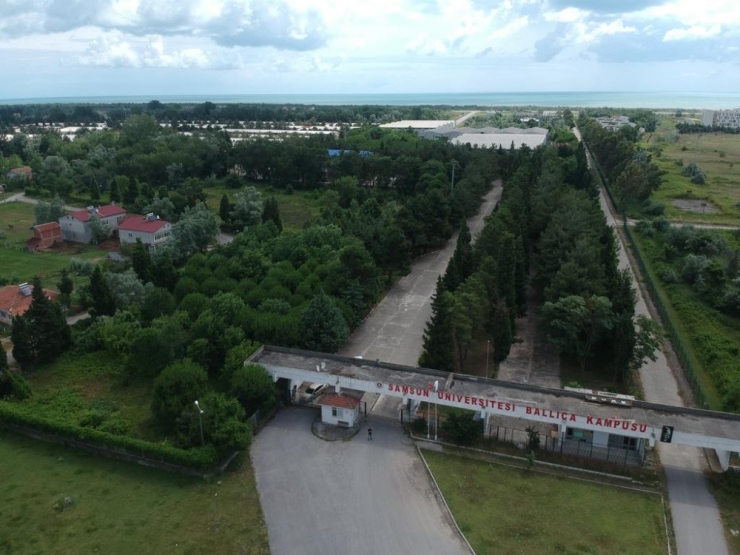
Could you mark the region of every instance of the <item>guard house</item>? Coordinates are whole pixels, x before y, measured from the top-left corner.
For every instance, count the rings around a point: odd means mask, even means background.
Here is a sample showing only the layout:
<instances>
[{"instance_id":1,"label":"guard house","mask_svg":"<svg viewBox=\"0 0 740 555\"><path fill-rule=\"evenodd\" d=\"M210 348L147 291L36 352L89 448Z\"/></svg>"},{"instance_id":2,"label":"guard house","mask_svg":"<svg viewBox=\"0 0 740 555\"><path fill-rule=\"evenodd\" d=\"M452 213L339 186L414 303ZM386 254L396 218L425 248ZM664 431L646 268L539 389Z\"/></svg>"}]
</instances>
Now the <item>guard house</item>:
<instances>
[{"instance_id":1,"label":"guard house","mask_svg":"<svg viewBox=\"0 0 740 555\"><path fill-rule=\"evenodd\" d=\"M338 387L333 391L328 391L322 394L316 402L321 408L322 422L343 427L352 427L360 420L360 408L363 392L349 389L343 389Z\"/></svg>"}]
</instances>

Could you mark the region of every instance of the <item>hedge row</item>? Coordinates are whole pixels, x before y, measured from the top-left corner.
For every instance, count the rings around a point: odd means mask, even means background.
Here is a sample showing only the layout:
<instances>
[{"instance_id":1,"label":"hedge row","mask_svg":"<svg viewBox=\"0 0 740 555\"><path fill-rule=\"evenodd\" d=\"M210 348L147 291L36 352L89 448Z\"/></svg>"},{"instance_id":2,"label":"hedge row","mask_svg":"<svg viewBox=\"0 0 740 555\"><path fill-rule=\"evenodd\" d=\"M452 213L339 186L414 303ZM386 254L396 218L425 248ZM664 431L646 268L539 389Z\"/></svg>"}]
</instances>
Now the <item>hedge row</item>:
<instances>
[{"instance_id":1,"label":"hedge row","mask_svg":"<svg viewBox=\"0 0 740 555\"><path fill-rule=\"evenodd\" d=\"M0 402L0 423L13 424L56 435L64 439L83 442L95 448L180 466L195 470L208 470L214 468L219 462L215 448L211 445L186 450L162 443L154 443L126 436L118 436L90 428L50 421L36 414L30 413L19 404L8 402Z\"/></svg>"}]
</instances>

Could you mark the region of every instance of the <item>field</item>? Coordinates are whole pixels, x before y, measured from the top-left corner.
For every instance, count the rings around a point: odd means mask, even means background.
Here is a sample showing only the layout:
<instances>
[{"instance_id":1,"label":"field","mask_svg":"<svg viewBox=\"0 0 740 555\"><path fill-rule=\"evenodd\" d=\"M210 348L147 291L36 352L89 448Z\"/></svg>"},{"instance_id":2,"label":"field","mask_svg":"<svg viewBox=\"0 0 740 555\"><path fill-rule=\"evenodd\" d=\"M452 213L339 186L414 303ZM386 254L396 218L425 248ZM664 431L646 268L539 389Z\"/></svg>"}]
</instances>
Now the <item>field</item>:
<instances>
[{"instance_id":1,"label":"field","mask_svg":"<svg viewBox=\"0 0 740 555\"><path fill-rule=\"evenodd\" d=\"M320 213L320 191L311 192L303 191L297 191L291 194L287 194L282 190L273 188L269 186L252 185L262 193L263 199L273 195L277 200L285 231L298 231L302 229L305 223L317 217ZM207 204L212 211L218 212L220 205L221 198L225 193L230 201L234 202L234 195L240 189L230 189L219 187L206 189L207 199Z\"/></svg>"},{"instance_id":2,"label":"field","mask_svg":"<svg viewBox=\"0 0 740 555\"><path fill-rule=\"evenodd\" d=\"M691 134L678 134L675 128L676 119L668 116L662 116L656 133L647 133L640 144L643 148L658 147L663 150L659 158L653 154L653 161L666 172L663 185L653 194L652 199L666 204L666 217L673 221L714 223L721 224L740 225L740 135L713 133ZM692 184L688 177L681 175L682 168L693 161L706 173L707 181L705 185ZM680 210L671 203L675 199L695 200L695 211ZM702 202L706 203L705 207L701 206Z\"/></svg>"},{"instance_id":3,"label":"field","mask_svg":"<svg viewBox=\"0 0 740 555\"><path fill-rule=\"evenodd\" d=\"M128 554L132 553L173 554L219 553L240 554L269 554L267 534L251 467L246 456L236 461L232 469L211 483L121 462L95 458L87 454L9 434L0 431L0 473L3 477L0 489L3 502L0 508L0 552L20 555L54 553L59 555L89 553ZM72 507L63 508L64 497L71 497Z\"/></svg>"},{"instance_id":4,"label":"field","mask_svg":"<svg viewBox=\"0 0 740 555\"><path fill-rule=\"evenodd\" d=\"M126 422L129 427L129 436L152 441L162 440L161 436L151 420L152 382L122 384L121 364L111 355L104 351L81 354L73 352L65 353L54 362L31 371L25 374L34 394L30 399L22 402L35 404L37 414L42 414L50 420L62 421L77 425L81 420L90 415L91 409L112 419Z\"/></svg>"},{"instance_id":5,"label":"field","mask_svg":"<svg viewBox=\"0 0 740 555\"><path fill-rule=\"evenodd\" d=\"M0 204L0 229L5 235L5 239L0 240L0 276L15 283L29 281L36 275L42 275L44 286L56 289L55 283L62 269L68 266L73 258L92 260L105 258L107 254L90 245L66 243L61 248L43 253L29 253L25 247L25 241L32 237L31 227L34 221L33 205L19 202Z\"/></svg>"},{"instance_id":6,"label":"field","mask_svg":"<svg viewBox=\"0 0 740 555\"><path fill-rule=\"evenodd\" d=\"M424 450L424 455L459 526L478 555L494 554L499 555L529 554L548 555L564 554L615 555L658 555L667 553L663 508L660 496L610 486L491 464L487 462Z\"/></svg>"}]
</instances>

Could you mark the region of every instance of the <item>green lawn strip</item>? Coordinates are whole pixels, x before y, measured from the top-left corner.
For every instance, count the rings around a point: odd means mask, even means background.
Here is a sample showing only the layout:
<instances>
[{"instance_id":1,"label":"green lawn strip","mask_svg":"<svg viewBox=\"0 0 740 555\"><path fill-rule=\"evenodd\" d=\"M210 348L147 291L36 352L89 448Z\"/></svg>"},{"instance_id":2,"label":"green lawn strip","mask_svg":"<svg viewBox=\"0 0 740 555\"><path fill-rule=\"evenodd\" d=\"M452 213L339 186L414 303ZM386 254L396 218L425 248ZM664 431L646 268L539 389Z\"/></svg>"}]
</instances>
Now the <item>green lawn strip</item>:
<instances>
[{"instance_id":1,"label":"green lawn strip","mask_svg":"<svg viewBox=\"0 0 740 555\"><path fill-rule=\"evenodd\" d=\"M152 382L140 382L122 385L122 364L109 354L103 351L83 354L73 352L66 353L53 362L25 374L35 395L21 403L33 405L36 413L48 420L60 421L78 425L93 411L105 414L107 419L121 419L129 425L128 436L156 442L162 439L161 434L154 427L151 417Z\"/></svg>"},{"instance_id":2,"label":"green lawn strip","mask_svg":"<svg viewBox=\"0 0 740 555\"><path fill-rule=\"evenodd\" d=\"M0 489L3 502L0 508L0 552L22 555L48 553L64 554L93 553L124 554L137 553L180 554L221 553L238 554L269 554L266 529L252 470L247 457L243 455L224 475L209 483L189 477L162 472L133 464L97 458L82 452L40 442L5 432L0 432L0 473L3 477ZM68 496L75 503L62 511L54 506Z\"/></svg>"},{"instance_id":3,"label":"green lawn strip","mask_svg":"<svg viewBox=\"0 0 740 555\"><path fill-rule=\"evenodd\" d=\"M640 252L646 264L649 275L656 287L662 303L686 351L698 373L697 377L703 389L710 407L715 410L723 410L723 404L719 385L730 375L740 371L740 364L737 359L737 345L740 345L740 331L738 322L701 301L686 284L665 284L657 276L656 260L659 256L659 246L655 240L643 237L638 233L632 233L633 243Z\"/></svg>"},{"instance_id":4,"label":"green lawn strip","mask_svg":"<svg viewBox=\"0 0 740 555\"><path fill-rule=\"evenodd\" d=\"M424 455L459 526L478 555L550 554L631 555L666 554L666 537L661 497L657 495L519 469L432 451L424 451Z\"/></svg>"}]
</instances>

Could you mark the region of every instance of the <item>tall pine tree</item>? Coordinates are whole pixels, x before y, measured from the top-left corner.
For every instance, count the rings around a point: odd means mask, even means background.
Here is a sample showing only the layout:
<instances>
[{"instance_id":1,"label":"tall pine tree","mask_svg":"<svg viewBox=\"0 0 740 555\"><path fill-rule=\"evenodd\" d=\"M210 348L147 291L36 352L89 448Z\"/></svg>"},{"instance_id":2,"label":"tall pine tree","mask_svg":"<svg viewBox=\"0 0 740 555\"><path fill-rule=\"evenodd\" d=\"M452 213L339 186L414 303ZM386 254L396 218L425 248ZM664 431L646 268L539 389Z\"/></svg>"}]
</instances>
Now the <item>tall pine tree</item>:
<instances>
[{"instance_id":1,"label":"tall pine tree","mask_svg":"<svg viewBox=\"0 0 740 555\"><path fill-rule=\"evenodd\" d=\"M450 371L454 370L454 354L452 321L450 315L449 297L445 294L444 281L438 277L436 291L432 299L432 316L426 327L423 338L423 351L418 362L420 366L439 370Z\"/></svg>"},{"instance_id":2,"label":"tall pine tree","mask_svg":"<svg viewBox=\"0 0 740 555\"><path fill-rule=\"evenodd\" d=\"M144 283L152 281L151 271L152 267L152 260L148 249L138 237L131 256L132 266L138 278Z\"/></svg>"},{"instance_id":3,"label":"tall pine tree","mask_svg":"<svg viewBox=\"0 0 740 555\"><path fill-rule=\"evenodd\" d=\"M261 216L263 224L269 221L272 221L280 232L282 231L283 227L282 221L279 210L278 202L274 196L270 196L263 202L263 211Z\"/></svg>"},{"instance_id":4,"label":"tall pine tree","mask_svg":"<svg viewBox=\"0 0 740 555\"><path fill-rule=\"evenodd\" d=\"M99 316L112 316L116 310L115 301L109 287L104 275L99 266L96 266L90 280L90 291L93 303L92 315L96 317Z\"/></svg>"}]
</instances>

